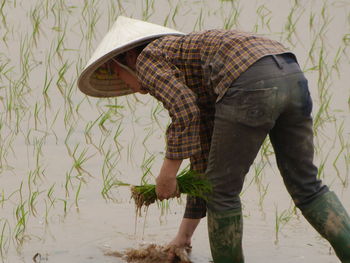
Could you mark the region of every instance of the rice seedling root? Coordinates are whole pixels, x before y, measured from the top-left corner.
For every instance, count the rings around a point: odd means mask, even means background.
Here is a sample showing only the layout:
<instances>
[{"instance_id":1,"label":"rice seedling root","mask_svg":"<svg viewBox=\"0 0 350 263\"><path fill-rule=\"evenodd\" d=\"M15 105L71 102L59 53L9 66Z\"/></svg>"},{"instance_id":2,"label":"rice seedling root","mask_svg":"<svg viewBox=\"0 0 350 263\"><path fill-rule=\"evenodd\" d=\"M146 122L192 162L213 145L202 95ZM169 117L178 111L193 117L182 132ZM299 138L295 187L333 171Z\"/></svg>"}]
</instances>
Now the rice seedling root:
<instances>
[{"instance_id":1,"label":"rice seedling root","mask_svg":"<svg viewBox=\"0 0 350 263\"><path fill-rule=\"evenodd\" d=\"M107 252L105 255L118 257L124 260L129 263L145 263L164 262L168 262L168 253L170 252L174 253L175 257L173 261L175 263L191 263L189 256L190 248L181 248L174 246L165 246L153 244L150 244L146 246L141 246L137 249L128 249L123 252L113 251L115 252Z\"/></svg>"}]
</instances>

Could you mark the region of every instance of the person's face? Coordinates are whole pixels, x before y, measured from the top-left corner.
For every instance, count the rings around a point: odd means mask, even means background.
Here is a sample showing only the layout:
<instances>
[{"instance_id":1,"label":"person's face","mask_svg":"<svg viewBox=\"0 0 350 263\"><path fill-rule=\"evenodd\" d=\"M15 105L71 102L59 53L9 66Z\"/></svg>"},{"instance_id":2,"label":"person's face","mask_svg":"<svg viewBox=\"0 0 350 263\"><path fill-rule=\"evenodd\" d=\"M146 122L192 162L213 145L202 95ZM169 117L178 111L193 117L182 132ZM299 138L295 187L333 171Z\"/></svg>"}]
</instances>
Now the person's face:
<instances>
[{"instance_id":1,"label":"person's face","mask_svg":"<svg viewBox=\"0 0 350 263\"><path fill-rule=\"evenodd\" d=\"M130 69L125 68L121 65L117 63L114 63L114 66L117 73L120 78L121 79L135 92L141 93L142 94L146 94L147 92L141 89L141 86L139 81L138 80L136 75L131 72L130 73Z\"/></svg>"},{"instance_id":2,"label":"person's face","mask_svg":"<svg viewBox=\"0 0 350 263\"><path fill-rule=\"evenodd\" d=\"M128 51L127 50L125 57L128 68L129 67L134 70L136 70L136 63L138 55L136 51L134 50L136 49L132 49Z\"/></svg>"}]
</instances>

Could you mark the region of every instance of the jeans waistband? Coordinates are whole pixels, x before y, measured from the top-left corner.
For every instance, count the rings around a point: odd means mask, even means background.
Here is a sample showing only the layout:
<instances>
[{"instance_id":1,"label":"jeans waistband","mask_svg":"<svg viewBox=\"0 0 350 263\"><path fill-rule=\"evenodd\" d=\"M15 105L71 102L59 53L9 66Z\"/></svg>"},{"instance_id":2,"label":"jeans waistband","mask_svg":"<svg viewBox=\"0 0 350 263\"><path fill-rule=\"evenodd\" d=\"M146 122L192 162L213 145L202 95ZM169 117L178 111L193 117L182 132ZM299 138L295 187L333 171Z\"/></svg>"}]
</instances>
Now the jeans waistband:
<instances>
[{"instance_id":1,"label":"jeans waistband","mask_svg":"<svg viewBox=\"0 0 350 263\"><path fill-rule=\"evenodd\" d=\"M254 63L252 66L261 66L269 64L274 64L276 63L279 67L280 65L278 64L288 64L297 63L297 60L294 54L290 53L284 53L282 54L272 55L268 55L264 57L263 57Z\"/></svg>"},{"instance_id":2,"label":"jeans waistband","mask_svg":"<svg viewBox=\"0 0 350 263\"><path fill-rule=\"evenodd\" d=\"M284 54L273 55L269 55L264 57L260 59L251 66L244 72L243 72L239 78L235 80L231 87L236 87L244 84L245 85L249 83L259 81L268 78L279 77L291 74L298 73L302 73L302 72L298 63L295 56L291 53L282 53Z\"/></svg>"}]
</instances>

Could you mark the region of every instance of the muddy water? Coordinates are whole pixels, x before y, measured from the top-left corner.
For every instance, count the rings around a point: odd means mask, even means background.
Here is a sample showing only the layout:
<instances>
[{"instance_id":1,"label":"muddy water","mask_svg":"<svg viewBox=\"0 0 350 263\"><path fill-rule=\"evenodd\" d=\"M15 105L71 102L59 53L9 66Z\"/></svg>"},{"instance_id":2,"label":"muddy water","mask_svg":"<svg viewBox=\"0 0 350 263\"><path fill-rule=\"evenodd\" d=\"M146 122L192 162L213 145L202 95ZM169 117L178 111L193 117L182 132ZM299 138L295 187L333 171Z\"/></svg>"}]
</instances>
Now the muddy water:
<instances>
[{"instance_id":1,"label":"muddy water","mask_svg":"<svg viewBox=\"0 0 350 263\"><path fill-rule=\"evenodd\" d=\"M168 25L184 32L223 27L235 11L239 9L237 24L233 23L231 27L249 31L254 30L281 41L295 51L307 75L314 100L314 117L324 100L331 97L328 113L323 115L324 124L316 130L316 163L325 166L320 176L339 196L350 211L350 190L346 183L349 176L349 148L350 126L349 115L350 77L348 73L349 63L350 3L346 1L327 1L325 5L317 1L299 1L296 7L293 1L176 1L157 3L147 9L147 1L118 1L98 1L42 1L6 0L0 16L0 89L1 119L0 220L0 255L3 262L32 262L35 254L38 262L122 262L117 258L105 256L104 252L136 247L141 243L165 244L174 237L184 209L184 202L171 201L167 215L162 215L156 206L151 207L146 216L137 220L135 235L135 215L128 189L113 188L108 193L112 199L105 200L101 194L105 181L111 178L138 184L144 171L151 167L148 178L151 183L159 168L164 154L164 130L169 121L167 113L159 108L154 100L148 96L130 96L114 100L87 98L76 89L75 82L78 73L117 14L121 14L138 18L147 17L153 22L163 24L168 16ZM244 208L244 249L247 262L317 262L334 263L338 261L329 247L305 221L299 211L292 213L292 206L277 170L273 155L269 155L269 163L258 157L247 178L242 197ZM209 262L210 257L205 218L193 236L192 262ZM86 127L108 111L107 105L117 105L122 107L110 112L110 117L101 127L99 119L86 136ZM309 70L316 66L321 55L325 63L320 70ZM256 181L254 167L266 166ZM275 218L285 214L277 234ZM80 168L73 163L80 155L84 160ZM46 98L41 94L46 83L50 83ZM330 94L322 98L321 83ZM25 219L25 228L19 223L23 214ZM258 190L268 186L267 195ZM39 196L30 203L34 192ZM40 20L38 30L33 26ZM153 160L147 167L147 159ZM315 61L308 58L310 53ZM289 17L293 22L288 25ZM59 73L65 72L62 78Z\"/></svg>"}]
</instances>

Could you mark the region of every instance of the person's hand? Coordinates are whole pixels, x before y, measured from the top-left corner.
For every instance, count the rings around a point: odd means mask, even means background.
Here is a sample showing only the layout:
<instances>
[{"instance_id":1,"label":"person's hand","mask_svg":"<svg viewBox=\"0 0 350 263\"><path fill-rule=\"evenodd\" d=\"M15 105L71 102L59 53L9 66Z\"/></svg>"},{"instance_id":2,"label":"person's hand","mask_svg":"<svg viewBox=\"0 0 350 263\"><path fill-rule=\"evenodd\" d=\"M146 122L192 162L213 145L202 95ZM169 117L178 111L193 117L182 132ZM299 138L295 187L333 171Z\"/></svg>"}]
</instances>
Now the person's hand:
<instances>
[{"instance_id":1,"label":"person's hand","mask_svg":"<svg viewBox=\"0 0 350 263\"><path fill-rule=\"evenodd\" d=\"M158 199L162 201L162 200L177 196L179 198L180 194L178 190L176 176L179 168L181 164L182 160L173 160L165 158L161 169L159 175L156 179L156 191Z\"/></svg>"},{"instance_id":2,"label":"person's hand","mask_svg":"<svg viewBox=\"0 0 350 263\"><path fill-rule=\"evenodd\" d=\"M185 249L187 252L192 249L191 244L191 239L190 237L178 234L167 246L168 248L168 262L172 262L175 260L176 256L175 250L176 248L180 248Z\"/></svg>"},{"instance_id":3,"label":"person's hand","mask_svg":"<svg viewBox=\"0 0 350 263\"><path fill-rule=\"evenodd\" d=\"M188 253L191 249L191 240L192 236L200 221L200 219L197 219L183 218L176 236L167 246L168 250L167 249L168 257L168 262L172 262L175 260L176 256L175 252L176 248L185 249Z\"/></svg>"},{"instance_id":4,"label":"person's hand","mask_svg":"<svg viewBox=\"0 0 350 263\"><path fill-rule=\"evenodd\" d=\"M176 173L175 176L172 174L160 173L156 180L156 191L158 199L162 201L162 200L171 198L177 196L179 196L179 192L177 190L177 186Z\"/></svg>"}]
</instances>

